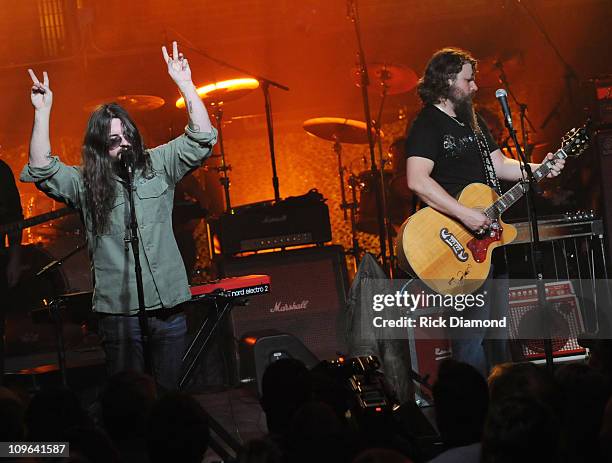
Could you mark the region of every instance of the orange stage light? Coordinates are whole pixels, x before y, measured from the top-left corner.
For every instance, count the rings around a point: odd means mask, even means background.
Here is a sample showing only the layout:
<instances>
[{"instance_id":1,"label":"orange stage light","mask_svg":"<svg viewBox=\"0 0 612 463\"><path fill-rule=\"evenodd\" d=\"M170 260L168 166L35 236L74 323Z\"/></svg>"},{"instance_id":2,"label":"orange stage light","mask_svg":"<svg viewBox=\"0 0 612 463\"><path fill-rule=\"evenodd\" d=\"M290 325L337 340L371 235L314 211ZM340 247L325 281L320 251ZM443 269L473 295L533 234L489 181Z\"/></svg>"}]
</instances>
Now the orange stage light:
<instances>
[{"instance_id":1,"label":"orange stage light","mask_svg":"<svg viewBox=\"0 0 612 463\"><path fill-rule=\"evenodd\" d=\"M200 98L206 102L211 103L221 103L240 98L246 94L259 87L259 81L252 78L239 78L213 83L197 88L197 92ZM177 108L185 108L185 99L182 97L177 100L175 104Z\"/></svg>"}]
</instances>

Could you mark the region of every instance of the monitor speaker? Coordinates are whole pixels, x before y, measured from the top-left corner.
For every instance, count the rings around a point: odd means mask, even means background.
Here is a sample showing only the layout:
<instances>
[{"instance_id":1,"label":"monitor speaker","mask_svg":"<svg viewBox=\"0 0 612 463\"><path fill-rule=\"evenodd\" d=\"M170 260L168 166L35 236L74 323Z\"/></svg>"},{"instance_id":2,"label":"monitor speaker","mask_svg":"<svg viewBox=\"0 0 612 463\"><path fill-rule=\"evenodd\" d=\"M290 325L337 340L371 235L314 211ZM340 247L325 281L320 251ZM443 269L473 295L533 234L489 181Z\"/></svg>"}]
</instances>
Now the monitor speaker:
<instances>
[{"instance_id":1,"label":"monitor speaker","mask_svg":"<svg viewBox=\"0 0 612 463\"><path fill-rule=\"evenodd\" d=\"M262 379L267 366L278 360L289 358L300 360L309 369L315 367L319 362L316 356L311 352L294 336L274 330L264 330L256 332L245 333L240 340L239 345L240 369L241 382L256 382L259 396L262 395Z\"/></svg>"}]
</instances>

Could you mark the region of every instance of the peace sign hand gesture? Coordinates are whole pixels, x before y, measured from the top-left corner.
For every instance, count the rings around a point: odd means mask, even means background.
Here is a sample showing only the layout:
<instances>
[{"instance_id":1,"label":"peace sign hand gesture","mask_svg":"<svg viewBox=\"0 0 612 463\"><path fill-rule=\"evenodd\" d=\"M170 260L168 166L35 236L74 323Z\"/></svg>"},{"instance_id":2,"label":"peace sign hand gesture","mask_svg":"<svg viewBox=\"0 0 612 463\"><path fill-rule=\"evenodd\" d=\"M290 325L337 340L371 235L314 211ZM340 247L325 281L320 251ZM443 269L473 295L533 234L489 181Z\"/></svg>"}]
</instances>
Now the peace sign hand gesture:
<instances>
[{"instance_id":1,"label":"peace sign hand gesture","mask_svg":"<svg viewBox=\"0 0 612 463\"><path fill-rule=\"evenodd\" d=\"M33 83L31 90L31 101L36 111L50 111L53 99L53 94L49 86L49 80L47 72L43 72L43 82L41 83L34 73L32 69L27 69Z\"/></svg>"},{"instance_id":2,"label":"peace sign hand gesture","mask_svg":"<svg viewBox=\"0 0 612 463\"><path fill-rule=\"evenodd\" d=\"M165 46L162 46L162 53L165 61L168 67L168 73L179 88L183 87L186 85L192 85L192 81L191 72L188 61L183 55L184 54L178 52L177 42L173 40L172 47L173 47L172 56L169 55Z\"/></svg>"}]
</instances>

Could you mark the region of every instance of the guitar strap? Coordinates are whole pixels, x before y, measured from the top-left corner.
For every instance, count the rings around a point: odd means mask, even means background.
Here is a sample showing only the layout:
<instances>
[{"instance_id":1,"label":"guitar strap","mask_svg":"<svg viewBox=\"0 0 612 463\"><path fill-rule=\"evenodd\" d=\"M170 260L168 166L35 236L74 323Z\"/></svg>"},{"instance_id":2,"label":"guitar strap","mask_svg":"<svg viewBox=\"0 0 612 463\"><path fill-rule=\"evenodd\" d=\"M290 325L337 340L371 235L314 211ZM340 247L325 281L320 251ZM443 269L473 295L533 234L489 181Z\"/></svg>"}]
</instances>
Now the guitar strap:
<instances>
[{"instance_id":1,"label":"guitar strap","mask_svg":"<svg viewBox=\"0 0 612 463\"><path fill-rule=\"evenodd\" d=\"M477 144L483 163L486 180L488 185L491 187L500 195L502 194L501 187L492 162L490 154L490 150L486 138L477 122L476 130L473 131Z\"/></svg>"},{"instance_id":2,"label":"guitar strap","mask_svg":"<svg viewBox=\"0 0 612 463\"><path fill-rule=\"evenodd\" d=\"M486 137L477 122L477 128L473 131L475 136L482 159L487 183L490 186L500 195L502 194L499 180L496 174L490 154L491 152ZM503 259L501 262L499 257L495 260L495 253L493 256L493 273L497 274L496 278L502 278L507 277L509 266L507 252L507 248L503 245Z\"/></svg>"}]
</instances>

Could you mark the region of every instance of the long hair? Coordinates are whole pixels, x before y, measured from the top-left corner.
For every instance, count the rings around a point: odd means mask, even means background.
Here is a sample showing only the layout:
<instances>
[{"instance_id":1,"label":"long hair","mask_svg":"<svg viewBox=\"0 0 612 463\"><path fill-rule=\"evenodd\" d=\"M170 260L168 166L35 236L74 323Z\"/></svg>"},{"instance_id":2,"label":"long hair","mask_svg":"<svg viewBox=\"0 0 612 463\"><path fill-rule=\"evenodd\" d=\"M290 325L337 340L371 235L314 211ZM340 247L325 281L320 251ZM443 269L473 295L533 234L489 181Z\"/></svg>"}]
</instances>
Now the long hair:
<instances>
[{"instance_id":1,"label":"long hair","mask_svg":"<svg viewBox=\"0 0 612 463\"><path fill-rule=\"evenodd\" d=\"M422 101L425 105L438 103L442 100L448 98L450 90L450 85L448 80L454 80L462 68L464 64L468 63L472 65L475 74L477 61L466 51L456 48L449 48L438 50L428 62L423 77L418 81L417 91Z\"/></svg>"},{"instance_id":2,"label":"long hair","mask_svg":"<svg viewBox=\"0 0 612 463\"><path fill-rule=\"evenodd\" d=\"M109 155L109 139L111 120L115 118L120 119L124 133L124 137L131 143L135 156L135 166L137 170L142 170L144 176L149 176L152 171L151 162L140 134L134 122L125 109L115 103L100 105L90 116L86 130L82 147L82 169L87 207L93 223L93 229L96 234L104 233L108 229L110 212L115 198L115 183L112 176L117 170L116 164Z\"/></svg>"}]
</instances>

